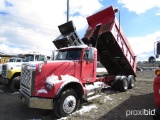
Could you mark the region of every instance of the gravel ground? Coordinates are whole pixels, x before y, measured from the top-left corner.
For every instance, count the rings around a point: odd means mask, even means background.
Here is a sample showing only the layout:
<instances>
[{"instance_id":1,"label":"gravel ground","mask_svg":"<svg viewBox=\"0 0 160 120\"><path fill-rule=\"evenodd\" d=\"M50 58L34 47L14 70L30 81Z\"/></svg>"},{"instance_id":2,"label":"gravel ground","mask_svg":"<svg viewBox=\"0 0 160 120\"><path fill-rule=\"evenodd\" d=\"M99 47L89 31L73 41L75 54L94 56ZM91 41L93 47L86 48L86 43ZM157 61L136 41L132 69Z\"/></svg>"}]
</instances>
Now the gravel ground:
<instances>
[{"instance_id":1,"label":"gravel ground","mask_svg":"<svg viewBox=\"0 0 160 120\"><path fill-rule=\"evenodd\" d=\"M153 97L153 85L154 71L140 71L142 72L137 72L137 78L136 87L133 89L131 89L126 92L118 92L111 89L108 89L104 90L102 95L98 98L88 102L88 103L83 104L82 108L76 112L69 116L64 118L61 118L61 120L93 120L93 119L100 120L153 120L152 116L150 115L135 115L138 114L143 110L153 111L156 108ZM51 120L55 119L53 115L52 116L52 111L45 111L38 109L33 109L29 108L21 102L18 92L12 93L5 87L1 85L0 86L0 120ZM134 116L130 114L134 112Z\"/></svg>"}]
</instances>

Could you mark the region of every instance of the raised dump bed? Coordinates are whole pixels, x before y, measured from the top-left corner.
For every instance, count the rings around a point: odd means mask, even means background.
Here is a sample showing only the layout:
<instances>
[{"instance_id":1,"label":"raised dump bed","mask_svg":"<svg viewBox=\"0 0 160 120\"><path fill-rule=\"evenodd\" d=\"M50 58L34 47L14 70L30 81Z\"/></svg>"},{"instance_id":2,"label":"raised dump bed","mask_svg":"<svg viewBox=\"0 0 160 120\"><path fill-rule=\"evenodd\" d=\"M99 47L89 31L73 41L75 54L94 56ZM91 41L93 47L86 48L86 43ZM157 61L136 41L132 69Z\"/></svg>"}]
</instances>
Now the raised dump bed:
<instances>
[{"instance_id":1,"label":"raised dump bed","mask_svg":"<svg viewBox=\"0 0 160 120\"><path fill-rule=\"evenodd\" d=\"M115 10L112 5L111 7L105 9L99 12L88 17L87 19L89 27L88 28L86 31L86 33L82 39L82 41L86 44L92 44L92 46L95 46L98 50L98 57L103 66L105 67L110 75L132 75L136 76L136 58L129 44L127 39L122 30L115 16Z\"/></svg>"}]
</instances>

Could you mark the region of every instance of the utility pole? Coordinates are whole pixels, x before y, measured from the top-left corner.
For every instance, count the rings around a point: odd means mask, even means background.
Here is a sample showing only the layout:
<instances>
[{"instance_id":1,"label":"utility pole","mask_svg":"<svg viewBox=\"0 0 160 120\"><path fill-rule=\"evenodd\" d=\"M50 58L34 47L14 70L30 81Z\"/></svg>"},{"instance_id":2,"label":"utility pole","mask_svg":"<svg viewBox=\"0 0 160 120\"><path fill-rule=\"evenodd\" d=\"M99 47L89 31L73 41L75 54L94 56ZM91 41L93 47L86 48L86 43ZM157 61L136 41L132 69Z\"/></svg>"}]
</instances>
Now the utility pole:
<instances>
[{"instance_id":1,"label":"utility pole","mask_svg":"<svg viewBox=\"0 0 160 120\"><path fill-rule=\"evenodd\" d=\"M69 0L67 0L67 23L69 20Z\"/></svg>"}]
</instances>

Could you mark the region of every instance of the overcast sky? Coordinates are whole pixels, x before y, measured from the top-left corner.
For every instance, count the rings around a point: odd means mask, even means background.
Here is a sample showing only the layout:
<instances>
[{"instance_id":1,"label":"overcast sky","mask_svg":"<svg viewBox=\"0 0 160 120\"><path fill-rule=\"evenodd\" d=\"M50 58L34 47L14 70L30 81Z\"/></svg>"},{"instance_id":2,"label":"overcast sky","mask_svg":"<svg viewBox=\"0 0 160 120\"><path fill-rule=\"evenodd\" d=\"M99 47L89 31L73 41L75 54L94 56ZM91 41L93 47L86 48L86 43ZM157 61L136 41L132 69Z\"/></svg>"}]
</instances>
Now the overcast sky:
<instances>
[{"instance_id":1,"label":"overcast sky","mask_svg":"<svg viewBox=\"0 0 160 120\"><path fill-rule=\"evenodd\" d=\"M52 41L60 34L57 26L66 22L67 0L5 0L0 0L0 52L8 54L14 54L25 53L33 51L41 52L51 56L51 51L55 49ZM154 42L160 40L160 2L157 0L70 0L70 14L69 19L73 21L75 25L80 38L82 38L85 32L87 25L86 17L92 14L112 5L115 7L119 8L120 12L121 26L128 40L131 45L134 52L138 59L139 60L148 60L149 57L154 55Z\"/></svg>"}]
</instances>

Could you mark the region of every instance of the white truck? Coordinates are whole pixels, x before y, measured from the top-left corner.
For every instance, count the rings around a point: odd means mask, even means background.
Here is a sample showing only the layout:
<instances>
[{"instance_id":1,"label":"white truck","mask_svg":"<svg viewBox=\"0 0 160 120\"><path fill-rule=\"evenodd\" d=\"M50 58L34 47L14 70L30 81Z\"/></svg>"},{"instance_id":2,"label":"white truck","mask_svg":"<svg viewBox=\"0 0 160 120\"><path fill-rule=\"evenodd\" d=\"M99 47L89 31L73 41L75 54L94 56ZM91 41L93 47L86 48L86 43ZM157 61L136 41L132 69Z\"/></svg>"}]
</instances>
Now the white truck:
<instances>
[{"instance_id":1,"label":"white truck","mask_svg":"<svg viewBox=\"0 0 160 120\"><path fill-rule=\"evenodd\" d=\"M10 87L8 88L12 89L10 90L14 92L19 90L20 86L20 82L21 68L22 63L26 62L30 62L41 61L48 60L50 57L46 55L41 54L38 52L32 52L30 53L21 55L25 58L23 59L19 59L15 60L13 59L6 63L2 65L2 72L0 81L3 85L8 86Z\"/></svg>"}]
</instances>

